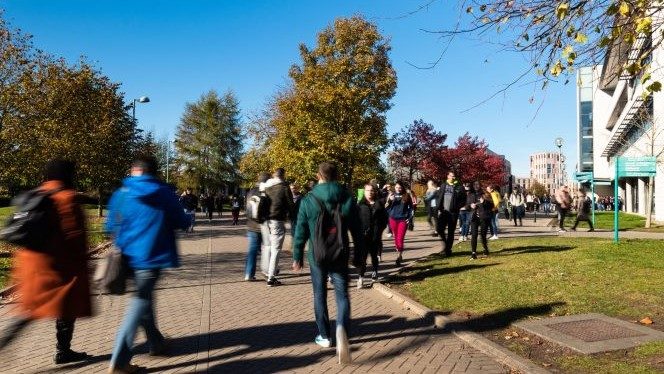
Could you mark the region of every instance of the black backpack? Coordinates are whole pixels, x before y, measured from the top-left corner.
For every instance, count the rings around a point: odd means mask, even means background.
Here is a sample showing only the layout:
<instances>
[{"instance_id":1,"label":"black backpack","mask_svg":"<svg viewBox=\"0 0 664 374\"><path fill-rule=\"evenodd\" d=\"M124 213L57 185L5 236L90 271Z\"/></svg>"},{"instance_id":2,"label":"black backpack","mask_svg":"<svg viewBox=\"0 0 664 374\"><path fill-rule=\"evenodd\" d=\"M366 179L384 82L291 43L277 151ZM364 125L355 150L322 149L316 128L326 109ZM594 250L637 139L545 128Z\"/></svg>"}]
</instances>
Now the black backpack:
<instances>
[{"instance_id":1,"label":"black backpack","mask_svg":"<svg viewBox=\"0 0 664 374\"><path fill-rule=\"evenodd\" d=\"M590 198L586 197L583 202L582 205L582 212L587 214L591 212L591 206L592 202L591 202Z\"/></svg>"},{"instance_id":2,"label":"black backpack","mask_svg":"<svg viewBox=\"0 0 664 374\"><path fill-rule=\"evenodd\" d=\"M319 265L329 265L338 264L346 258L348 253L348 242L343 231L343 222L339 203L334 207L331 212L327 210L322 201L312 194L310 194L313 199L318 205L320 209L320 213L317 218L313 235L313 251L315 262Z\"/></svg>"},{"instance_id":3,"label":"black backpack","mask_svg":"<svg viewBox=\"0 0 664 374\"><path fill-rule=\"evenodd\" d=\"M59 190L49 191L43 191L38 188L22 193L12 200L12 205L16 207L14 212L9 218L4 228L0 229L0 240L37 251L43 251L54 232L54 228L52 224L52 218L55 213L54 203L50 196Z\"/></svg>"}]
</instances>

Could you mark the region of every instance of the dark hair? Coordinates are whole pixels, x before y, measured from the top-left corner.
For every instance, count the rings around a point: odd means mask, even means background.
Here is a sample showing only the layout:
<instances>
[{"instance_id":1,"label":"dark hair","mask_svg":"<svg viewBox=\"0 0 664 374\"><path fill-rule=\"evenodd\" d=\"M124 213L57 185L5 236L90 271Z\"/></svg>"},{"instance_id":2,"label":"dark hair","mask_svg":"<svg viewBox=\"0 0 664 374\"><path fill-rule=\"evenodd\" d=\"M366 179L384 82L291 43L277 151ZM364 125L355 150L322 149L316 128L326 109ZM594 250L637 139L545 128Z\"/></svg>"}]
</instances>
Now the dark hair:
<instances>
[{"instance_id":1,"label":"dark hair","mask_svg":"<svg viewBox=\"0 0 664 374\"><path fill-rule=\"evenodd\" d=\"M72 161L59 159L55 159L50 161L45 165L44 172L44 177L46 181L55 180L60 181L66 186L64 187L73 188L74 183L75 167L75 163Z\"/></svg>"},{"instance_id":2,"label":"dark hair","mask_svg":"<svg viewBox=\"0 0 664 374\"><path fill-rule=\"evenodd\" d=\"M274 172L275 177L282 179L285 177L285 169L280 167L281 168L277 168Z\"/></svg>"},{"instance_id":3,"label":"dark hair","mask_svg":"<svg viewBox=\"0 0 664 374\"><path fill-rule=\"evenodd\" d=\"M259 173L258 177L258 181L259 183L263 183L270 179L270 174L266 172L261 172L263 173Z\"/></svg>"},{"instance_id":4,"label":"dark hair","mask_svg":"<svg viewBox=\"0 0 664 374\"><path fill-rule=\"evenodd\" d=\"M318 172L323 180L328 181L336 181L337 179L337 168L335 164L331 162L324 162L319 165Z\"/></svg>"},{"instance_id":5,"label":"dark hair","mask_svg":"<svg viewBox=\"0 0 664 374\"><path fill-rule=\"evenodd\" d=\"M158 168L158 163L155 157L147 155L143 155L145 156L140 156L135 159L132 164L132 168L137 168L142 169L144 174L155 176Z\"/></svg>"}]
</instances>

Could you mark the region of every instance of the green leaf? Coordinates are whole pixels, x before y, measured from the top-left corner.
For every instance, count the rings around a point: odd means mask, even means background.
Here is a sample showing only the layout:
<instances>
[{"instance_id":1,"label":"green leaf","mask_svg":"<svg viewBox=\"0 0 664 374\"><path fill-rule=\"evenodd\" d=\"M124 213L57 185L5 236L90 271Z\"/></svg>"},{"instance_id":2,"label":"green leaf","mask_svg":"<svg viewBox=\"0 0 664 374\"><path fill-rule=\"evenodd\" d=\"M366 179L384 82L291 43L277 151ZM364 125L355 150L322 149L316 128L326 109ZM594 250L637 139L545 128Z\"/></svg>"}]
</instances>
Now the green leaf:
<instances>
[{"instance_id":1,"label":"green leaf","mask_svg":"<svg viewBox=\"0 0 664 374\"><path fill-rule=\"evenodd\" d=\"M646 82L652 78L651 73L647 73L642 76L641 81L642 84Z\"/></svg>"},{"instance_id":2,"label":"green leaf","mask_svg":"<svg viewBox=\"0 0 664 374\"><path fill-rule=\"evenodd\" d=\"M651 92L657 92L661 91L662 87L662 83L658 82L660 81L656 81L654 82L648 86L647 85L647 90Z\"/></svg>"}]
</instances>

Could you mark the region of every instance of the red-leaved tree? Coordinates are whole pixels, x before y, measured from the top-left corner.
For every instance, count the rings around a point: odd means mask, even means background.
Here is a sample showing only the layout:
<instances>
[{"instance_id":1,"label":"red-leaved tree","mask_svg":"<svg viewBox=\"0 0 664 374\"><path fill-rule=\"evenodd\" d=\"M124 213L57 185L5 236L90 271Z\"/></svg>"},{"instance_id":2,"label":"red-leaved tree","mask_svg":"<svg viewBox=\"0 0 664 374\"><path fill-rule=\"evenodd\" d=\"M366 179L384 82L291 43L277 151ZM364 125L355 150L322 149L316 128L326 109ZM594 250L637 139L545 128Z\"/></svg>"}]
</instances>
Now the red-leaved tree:
<instances>
[{"instance_id":1,"label":"red-leaved tree","mask_svg":"<svg viewBox=\"0 0 664 374\"><path fill-rule=\"evenodd\" d=\"M449 168L447 170L453 170L458 178L464 182L471 182L478 181L483 185L503 185L505 180L506 172L503 158L489 151L488 146L484 140L477 137L472 137L467 133L457 139L454 148L447 149L443 157ZM441 179L445 179L444 175Z\"/></svg>"},{"instance_id":2,"label":"red-leaved tree","mask_svg":"<svg viewBox=\"0 0 664 374\"><path fill-rule=\"evenodd\" d=\"M427 123L420 119L415 121L403 129L391 139L392 149L388 156L388 161L397 178L405 180L411 183L415 180L419 181L438 175L438 169L445 168L446 165L442 156L447 148L444 144L447 138L447 135L435 130L431 124Z\"/></svg>"}]
</instances>

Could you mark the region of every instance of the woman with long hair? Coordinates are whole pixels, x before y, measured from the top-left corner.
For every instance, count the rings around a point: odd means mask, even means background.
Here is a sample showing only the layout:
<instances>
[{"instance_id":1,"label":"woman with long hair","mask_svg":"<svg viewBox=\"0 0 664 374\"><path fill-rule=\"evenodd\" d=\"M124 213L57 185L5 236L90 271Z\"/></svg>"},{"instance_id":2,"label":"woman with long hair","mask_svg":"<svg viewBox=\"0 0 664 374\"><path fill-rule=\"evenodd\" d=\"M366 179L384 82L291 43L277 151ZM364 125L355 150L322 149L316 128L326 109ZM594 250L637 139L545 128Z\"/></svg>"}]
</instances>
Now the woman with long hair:
<instances>
[{"instance_id":1,"label":"woman with long hair","mask_svg":"<svg viewBox=\"0 0 664 374\"><path fill-rule=\"evenodd\" d=\"M471 224L471 260L477 259L477 240L479 235L484 250L483 252L484 256L489 254L487 239L488 230L491 223L491 214L494 206L491 194L487 191L483 191L479 182L474 182L472 190L475 192L469 193L467 201L466 207L471 213L470 226Z\"/></svg>"},{"instance_id":2,"label":"woman with long hair","mask_svg":"<svg viewBox=\"0 0 664 374\"><path fill-rule=\"evenodd\" d=\"M410 194L406 193L406 189L403 182L397 182L387 198L385 206L389 217L389 226L393 234L396 248L398 255L395 265L400 266L402 261L402 253L404 249L404 241L409 222L413 219L413 203Z\"/></svg>"}]
</instances>

